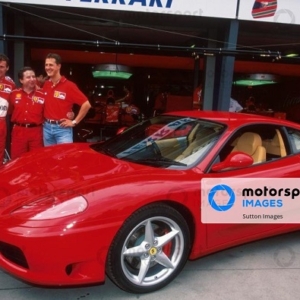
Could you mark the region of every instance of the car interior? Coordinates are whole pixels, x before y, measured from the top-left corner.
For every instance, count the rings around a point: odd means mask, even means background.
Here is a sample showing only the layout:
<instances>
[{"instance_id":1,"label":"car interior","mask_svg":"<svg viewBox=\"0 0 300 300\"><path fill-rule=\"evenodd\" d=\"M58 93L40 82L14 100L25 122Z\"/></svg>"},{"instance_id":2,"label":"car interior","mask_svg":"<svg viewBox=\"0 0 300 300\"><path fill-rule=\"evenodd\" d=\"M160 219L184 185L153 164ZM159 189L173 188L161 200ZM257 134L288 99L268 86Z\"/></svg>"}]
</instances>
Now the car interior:
<instances>
[{"instance_id":1,"label":"car interior","mask_svg":"<svg viewBox=\"0 0 300 300\"><path fill-rule=\"evenodd\" d=\"M249 155L253 158L253 164L269 161L283 157L288 156L288 150L285 143L281 131L277 126L267 125L251 126L245 127L237 131L230 139L228 143L224 146L220 152L220 161L222 161L231 153L235 151L243 152Z\"/></svg>"},{"instance_id":2,"label":"car interior","mask_svg":"<svg viewBox=\"0 0 300 300\"><path fill-rule=\"evenodd\" d=\"M183 136L177 134L177 138L169 138L157 141L156 143L160 150L161 155L169 159L189 165L193 163L201 157L217 140L221 133L223 132L224 126L216 124L205 124L196 123L193 127L189 126L189 132L184 132ZM168 154L164 149L165 145L173 142L173 146L168 148Z\"/></svg>"},{"instance_id":3,"label":"car interior","mask_svg":"<svg viewBox=\"0 0 300 300\"><path fill-rule=\"evenodd\" d=\"M282 136L279 130L277 129L276 128L276 133L272 139L270 140L264 140L263 143L264 148L265 146L266 152L267 154L268 152L268 157L272 157L274 158L281 157L285 157L287 154L283 140Z\"/></svg>"},{"instance_id":4,"label":"car interior","mask_svg":"<svg viewBox=\"0 0 300 300\"><path fill-rule=\"evenodd\" d=\"M234 134L220 152L218 161L223 161L230 153L238 151L250 155L253 159L253 164L256 164L276 159L287 156L287 151L280 129L275 126L265 124L267 125L257 125L247 126L240 129ZM182 134L174 134L177 136L169 136L155 142L159 149L162 156L173 160L190 164L197 160L201 153L206 150L210 143L220 134L218 128L200 126L200 124L196 124L192 129L186 128L185 132L181 130ZM190 132L186 137L186 131L190 131Z\"/></svg>"},{"instance_id":5,"label":"car interior","mask_svg":"<svg viewBox=\"0 0 300 300\"><path fill-rule=\"evenodd\" d=\"M200 130L197 131L197 127L196 130L193 134L192 138L191 139L192 132L189 136L188 139L189 141L188 146L179 156L175 158L176 161L180 161L196 152L202 147L204 146L215 136L216 132L213 128L204 128Z\"/></svg>"},{"instance_id":6,"label":"car interior","mask_svg":"<svg viewBox=\"0 0 300 300\"><path fill-rule=\"evenodd\" d=\"M125 157L134 161L151 160L174 162L174 165L182 164L182 166L190 166L203 158L218 140L226 127L220 124L209 122L198 122L192 121L180 125L173 128L165 124L151 124L145 128L136 132L136 135L125 140L126 147L124 148L124 140L121 148L127 149L118 154L118 158ZM257 164L274 160L285 157L291 153L290 145L287 141L287 137L284 134L283 128L272 124L255 124L243 126L235 131L224 144L214 160L213 165L219 162L224 162L232 153L236 152L248 154L253 160L253 164Z\"/></svg>"},{"instance_id":7,"label":"car interior","mask_svg":"<svg viewBox=\"0 0 300 300\"><path fill-rule=\"evenodd\" d=\"M237 143L231 152L235 152L238 151L243 152L249 155L253 158L253 164L258 163L266 161L266 149L262 144L262 140L260 135L256 133L252 132L246 132L241 135L237 141Z\"/></svg>"}]
</instances>

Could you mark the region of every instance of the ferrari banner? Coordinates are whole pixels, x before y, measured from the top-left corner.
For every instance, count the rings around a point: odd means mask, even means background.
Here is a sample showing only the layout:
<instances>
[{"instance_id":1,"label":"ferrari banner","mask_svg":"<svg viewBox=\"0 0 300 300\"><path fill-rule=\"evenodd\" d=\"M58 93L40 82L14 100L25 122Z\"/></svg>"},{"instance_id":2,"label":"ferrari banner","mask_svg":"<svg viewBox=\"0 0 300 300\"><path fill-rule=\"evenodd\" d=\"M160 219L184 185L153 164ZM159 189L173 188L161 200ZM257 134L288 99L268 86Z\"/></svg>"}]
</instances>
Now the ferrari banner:
<instances>
[{"instance_id":1,"label":"ferrari banner","mask_svg":"<svg viewBox=\"0 0 300 300\"><path fill-rule=\"evenodd\" d=\"M14 0L6 1L0 0L0 2L11 3L33 4L44 5L57 6L76 7L96 9L104 9L141 12L152 13L162 13L176 15L185 15L209 17L228 18L235 18L236 16L237 0L216 0L212 1L202 0L42 0Z\"/></svg>"},{"instance_id":2,"label":"ferrari banner","mask_svg":"<svg viewBox=\"0 0 300 300\"><path fill-rule=\"evenodd\" d=\"M148 13L159 13L175 15L185 15L205 17L225 18L255 21L261 21L279 23L296 24L300 24L300 0L216 0L212 1L202 0L42 0L8 0L10 1L0 0L0 3L33 4L55 6L75 7L97 9L104 9L126 11L132 11Z\"/></svg>"}]
</instances>

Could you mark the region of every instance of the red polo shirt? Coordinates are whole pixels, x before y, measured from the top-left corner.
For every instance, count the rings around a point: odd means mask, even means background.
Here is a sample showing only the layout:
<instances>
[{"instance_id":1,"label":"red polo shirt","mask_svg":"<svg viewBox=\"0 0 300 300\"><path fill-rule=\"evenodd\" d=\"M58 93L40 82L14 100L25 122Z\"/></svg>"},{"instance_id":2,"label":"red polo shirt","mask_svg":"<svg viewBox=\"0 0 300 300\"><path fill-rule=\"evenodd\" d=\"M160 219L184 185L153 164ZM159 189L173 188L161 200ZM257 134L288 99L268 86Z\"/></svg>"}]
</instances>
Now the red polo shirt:
<instances>
[{"instance_id":1,"label":"red polo shirt","mask_svg":"<svg viewBox=\"0 0 300 300\"><path fill-rule=\"evenodd\" d=\"M9 101L11 106L12 114L11 121L13 122L25 124L31 123L39 125L43 123L43 113L44 109L45 97L44 93L40 90L36 90L29 94L27 94L24 90L20 88L13 91L10 95Z\"/></svg>"},{"instance_id":2,"label":"red polo shirt","mask_svg":"<svg viewBox=\"0 0 300 300\"><path fill-rule=\"evenodd\" d=\"M44 118L52 120L59 120L64 118L68 118L68 113L72 111L73 104L77 104L80 106L89 99L80 91L76 84L68 80L63 76L62 76L59 82L54 85L51 80L47 80L43 86L43 90L46 96L45 103Z\"/></svg>"},{"instance_id":3,"label":"red polo shirt","mask_svg":"<svg viewBox=\"0 0 300 300\"><path fill-rule=\"evenodd\" d=\"M15 88L15 84L12 79L8 76L4 76L6 77L0 79L0 117L5 117L7 113L8 109L8 101L10 94Z\"/></svg>"}]
</instances>

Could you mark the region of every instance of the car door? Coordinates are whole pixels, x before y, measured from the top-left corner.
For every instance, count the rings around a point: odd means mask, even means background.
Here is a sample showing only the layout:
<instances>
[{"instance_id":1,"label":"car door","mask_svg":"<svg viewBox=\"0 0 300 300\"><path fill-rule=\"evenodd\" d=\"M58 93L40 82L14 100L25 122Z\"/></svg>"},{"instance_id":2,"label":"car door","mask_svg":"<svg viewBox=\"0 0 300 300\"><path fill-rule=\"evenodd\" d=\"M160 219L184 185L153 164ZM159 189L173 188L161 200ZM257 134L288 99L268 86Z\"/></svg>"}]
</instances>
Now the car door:
<instances>
[{"instance_id":1,"label":"car door","mask_svg":"<svg viewBox=\"0 0 300 300\"><path fill-rule=\"evenodd\" d=\"M243 168L223 170L222 172L216 172L208 171L207 178L250 178L254 177L259 178L288 178L299 177L300 171L299 165L300 161L299 155L293 154L287 138L282 139L284 130L273 126L270 126L261 131L263 145L267 146L267 143L271 143L278 132L280 133L281 141L286 152L282 154L283 156L272 154L268 155L265 162L254 164L249 167ZM287 225L278 223L274 224L236 224L207 224L206 228L207 238L207 245L209 248L228 243L233 243L239 240L251 239L251 237L264 235L268 232L276 231L281 227ZM235 146L236 142L236 136L241 136L238 132L227 142L231 144L229 148ZM226 144L218 155L222 158L223 152L230 153ZM265 138L264 134L264 130L270 133L269 138ZM246 131L254 130L254 128L248 128ZM256 127L256 132L258 131Z\"/></svg>"}]
</instances>

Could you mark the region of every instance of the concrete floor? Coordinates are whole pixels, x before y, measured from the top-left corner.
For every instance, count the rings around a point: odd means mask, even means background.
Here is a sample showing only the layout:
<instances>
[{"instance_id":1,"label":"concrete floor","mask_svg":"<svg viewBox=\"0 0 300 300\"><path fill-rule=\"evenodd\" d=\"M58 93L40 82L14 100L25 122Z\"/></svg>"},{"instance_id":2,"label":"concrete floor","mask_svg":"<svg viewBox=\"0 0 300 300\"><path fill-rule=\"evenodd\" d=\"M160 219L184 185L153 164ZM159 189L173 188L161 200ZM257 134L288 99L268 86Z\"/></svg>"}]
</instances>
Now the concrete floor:
<instances>
[{"instance_id":1,"label":"concrete floor","mask_svg":"<svg viewBox=\"0 0 300 300\"><path fill-rule=\"evenodd\" d=\"M47 288L32 286L18 280L0 270L0 300L31 300L35 299L42 300L78 300L83 299L87 300L132 299L150 300L161 298L165 300L183 299L196 300L204 299L209 300L274 300L300 300L300 232L296 232L252 243L217 253L195 261L189 261L179 276L167 287L154 293L142 295L129 294L119 289L108 279L104 285L78 288Z\"/></svg>"}]
</instances>

